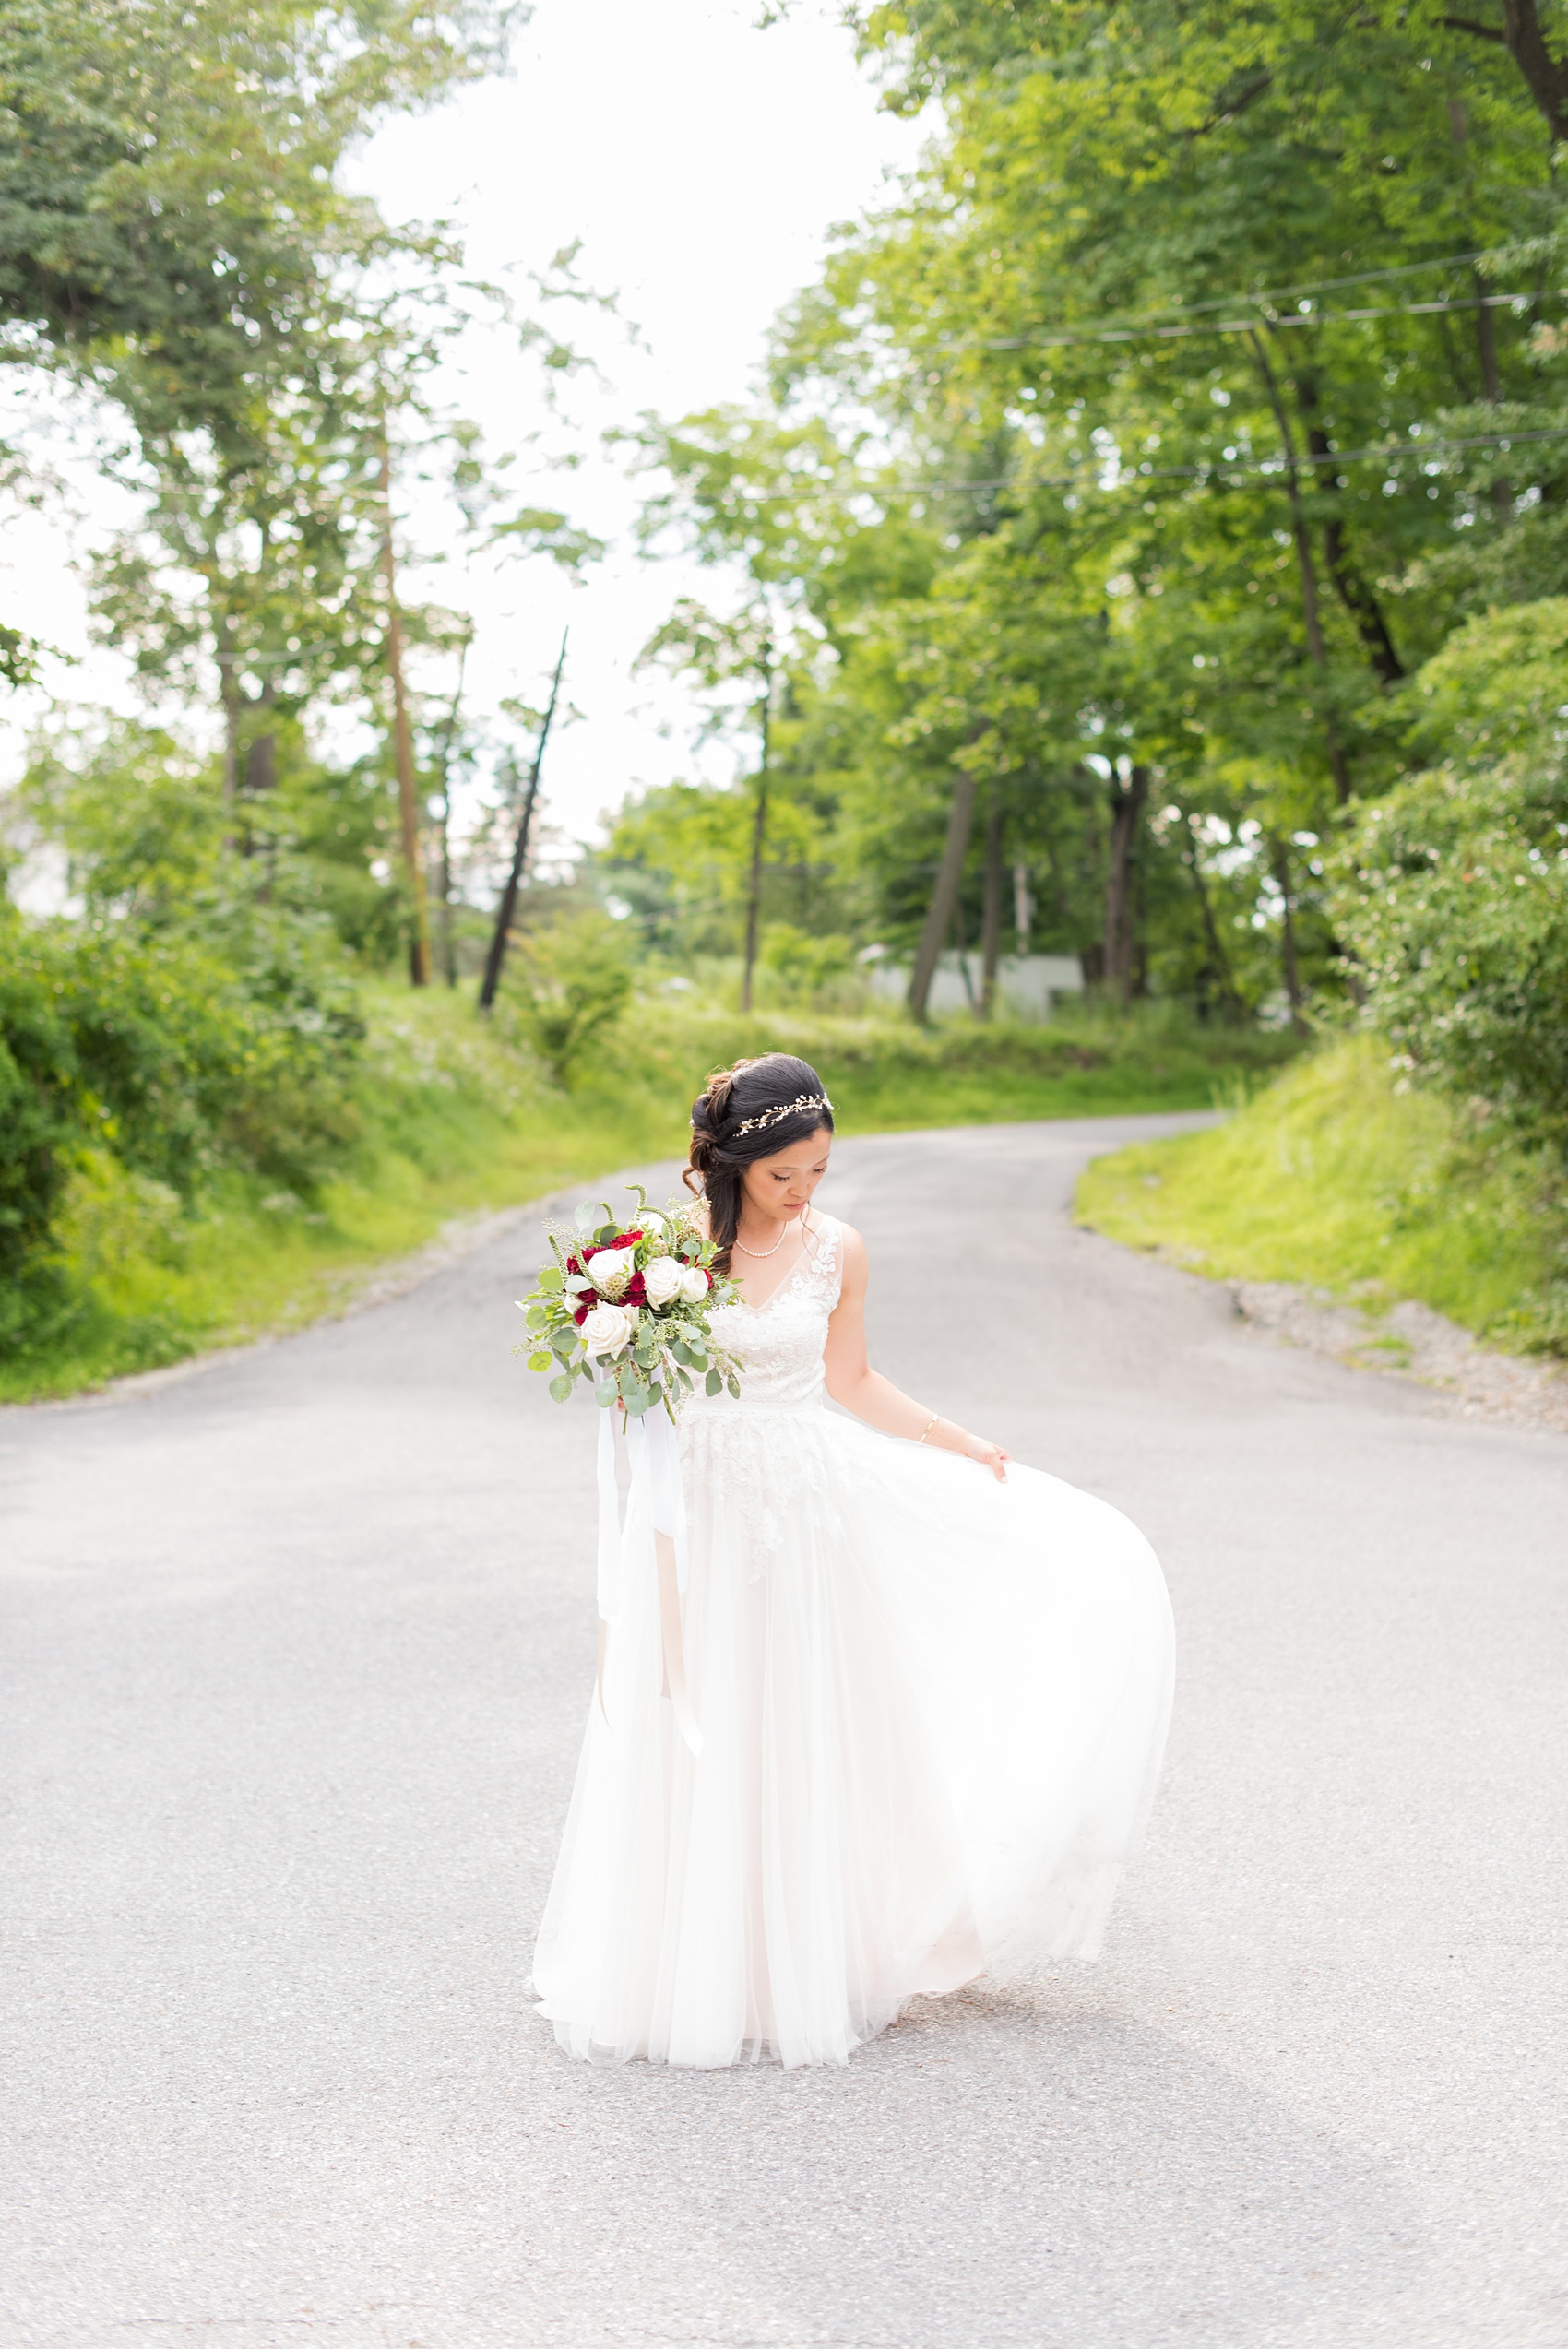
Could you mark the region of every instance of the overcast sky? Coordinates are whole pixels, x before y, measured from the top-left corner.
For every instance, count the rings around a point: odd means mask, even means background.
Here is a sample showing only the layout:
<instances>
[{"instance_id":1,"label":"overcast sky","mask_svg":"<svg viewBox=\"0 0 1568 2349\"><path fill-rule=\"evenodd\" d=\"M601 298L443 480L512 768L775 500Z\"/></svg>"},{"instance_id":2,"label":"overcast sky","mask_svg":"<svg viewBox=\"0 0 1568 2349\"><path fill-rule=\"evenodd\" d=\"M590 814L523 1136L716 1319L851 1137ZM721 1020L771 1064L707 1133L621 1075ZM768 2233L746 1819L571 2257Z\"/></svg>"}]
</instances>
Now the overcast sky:
<instances>
[{"instance_id":1,"label":"overcast sky","mask_svg":"<svg viewBox=\"0 0 1568 2349\"><path fill-rule=\"evenodd\" d=\"M459 223L475 273L509 279L526 305L529 273L576 241L580 278L619 299L620 322L552 309L549 317L597 353L608 381L600 387L577 380L564 394L574 436L588 460L575 473L529 480L529 492L612 541L611 554L575 588L546 561L449 568L438 592L477 616L470 706L488 714L508 694L540 701L564 624L571 628L567 692L581 716L553 745L546 781L550 816L564 832L582 836L631 787L694 770L692 709L674 690L629 673L637 649L695 575L681 564L639 562L628 539L636 499L620 460L599 454L603 428L650 409L668 416L747 396L755 387L767 326L780 304L816 274L833 226L885 201L917 153L920 133L883 113L833 7L803 0L781 24L757 30L754 0L540 0L505 78L466 91L434 115L391 123L356 163L354 175L395 219L445 217ZM57 514L7 528L0 572L5 614L83 660L51 682L72 700L129 703L122 663L88 649L82 595ZM544 412L539 371L501 335L471 338L451 394L496 446L560 445L567 435ZM83 465L73 469L92 532L115 509ZM445 535L444 517L423 510L410 518L426 539ZM727 773L731 754L708 749L707 771Z\"/></svg>"}]
</instances>

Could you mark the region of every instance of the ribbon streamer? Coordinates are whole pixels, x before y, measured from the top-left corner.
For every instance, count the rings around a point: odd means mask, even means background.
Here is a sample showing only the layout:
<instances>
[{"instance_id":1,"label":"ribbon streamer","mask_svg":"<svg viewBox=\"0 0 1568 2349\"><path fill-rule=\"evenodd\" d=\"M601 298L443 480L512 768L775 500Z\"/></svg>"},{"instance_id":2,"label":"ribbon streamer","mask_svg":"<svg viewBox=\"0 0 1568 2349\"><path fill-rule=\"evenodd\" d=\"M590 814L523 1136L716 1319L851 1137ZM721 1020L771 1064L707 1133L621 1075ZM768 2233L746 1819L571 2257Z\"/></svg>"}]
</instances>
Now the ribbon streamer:
<instances>
[{"instance_id":1,"label":"ribbon streamer","mask_svg":"<svg viewBox=\"0 0 1568 2349\"><path fill-rule=\"evenodd\" d=\"M624 1430L632 1470L627 1513L628 1532L643 1502L651 1524L659 1592L664 1692L671 1701L677 1727L694 1758L700 1756L704 1739L692 1708L686 1679L681 1601L689 1581L689 1555L678 1446L673 1424L659 1406L641 1417L626 1417ZM614 1452L615 1405L601 1404L597 1470L599 1506L598 1551L598 1600L600 1619L598 1691L601 1713L605 1712L603 1681L609 1624L619 1612L624 1593L625 1547L617 1500Z\"/></svg>"}]
</instances>

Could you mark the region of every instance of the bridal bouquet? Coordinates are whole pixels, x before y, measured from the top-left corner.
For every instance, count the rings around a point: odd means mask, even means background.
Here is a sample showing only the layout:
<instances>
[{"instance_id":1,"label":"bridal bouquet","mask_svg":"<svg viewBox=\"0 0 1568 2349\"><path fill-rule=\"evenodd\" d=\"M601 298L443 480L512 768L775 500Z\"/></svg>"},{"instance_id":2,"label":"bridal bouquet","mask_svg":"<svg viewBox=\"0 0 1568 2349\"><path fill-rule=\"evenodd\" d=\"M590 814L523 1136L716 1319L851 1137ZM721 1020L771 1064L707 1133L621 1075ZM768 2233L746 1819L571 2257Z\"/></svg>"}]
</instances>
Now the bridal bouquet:
<instances>
[{"instance_id":1,"label":"bridal bouquet","mask_svg":"<svg viewBox=\"0 0 1568 2349\"><path fill-rule=\"evenodd\" d=\"M631 1185L638 1204L631 1226L617 1223L604 1201L579 1205L575 1224L546 1227L553 1260L540 1271L534 1290L519 1303L529 1335L525 1344L529 1370L553 1372L549 1392L563 1402L578 1378L592 1379L600 1406L620 1403L629 1418L639 1418L659 1403L672 1419L677 1404L702 1378L707 1394L739 1394L739 1362L713 1341L708 1315L738 1294L734 1284L711 1270L717 1249L699 1230L695 1203L651 1211L641 1185Z\"/></svg>"}]
</instances>

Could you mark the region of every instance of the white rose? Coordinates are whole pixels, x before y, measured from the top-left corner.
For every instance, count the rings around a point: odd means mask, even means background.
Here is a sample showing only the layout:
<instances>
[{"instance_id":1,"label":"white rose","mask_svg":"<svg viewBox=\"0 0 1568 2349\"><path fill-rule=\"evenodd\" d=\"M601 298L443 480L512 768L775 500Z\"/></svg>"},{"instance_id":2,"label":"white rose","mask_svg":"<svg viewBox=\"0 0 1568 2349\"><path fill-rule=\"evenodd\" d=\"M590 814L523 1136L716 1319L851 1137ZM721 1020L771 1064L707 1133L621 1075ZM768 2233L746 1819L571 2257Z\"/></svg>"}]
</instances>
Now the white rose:
<instances>
[{"instance_id":1,"label":"white rose","mask_svg":"<svg viewBox=\"0 0 1568 2349\"><path fill-rule=\"evenodd\" d=\"M671 1256L660 1256L651 1260L644 1266L643 1275L646 1294L650 1304L660 1308L671 1303L678 1295L684 1294L683 1267Z\"/></svg>"},{"instance_id":2,"label":"white rose","mask_svg":"<svg viewBox=\"0 0 1568 2349\"><path fill-rule=\"evenodd\" d=\"M679 1286L681 1297L689 1303L700 1304L707 1299L710 1285L708 1274L700 1265L691 1264L682 1269Z\"/></svg>"},{"instance_id":3,"label":"white rose","mask_svg":"<svg viewBox=\"0 0 1568 2349\"><path fill-rule=\"evenodd\" d=\"M635 1266L634 1248L623 1246L602 1250L588 1259L587 1272L600 1293L612 1299L619 1296L628 1283Z\"/></svg>"},{"instance_id":4,"label":"white rose","mask_svg":"<svg viewBox=\"0 0 1568 2349\"><path fill-rule=\"evenodd\" d=\"M631 1340L636 1326L636 1315L614 1304L602 1304L591 1309L581 1325L581 1335L589 1357L610 1357L621 1352Z\"/></svg>"}]
</instances>

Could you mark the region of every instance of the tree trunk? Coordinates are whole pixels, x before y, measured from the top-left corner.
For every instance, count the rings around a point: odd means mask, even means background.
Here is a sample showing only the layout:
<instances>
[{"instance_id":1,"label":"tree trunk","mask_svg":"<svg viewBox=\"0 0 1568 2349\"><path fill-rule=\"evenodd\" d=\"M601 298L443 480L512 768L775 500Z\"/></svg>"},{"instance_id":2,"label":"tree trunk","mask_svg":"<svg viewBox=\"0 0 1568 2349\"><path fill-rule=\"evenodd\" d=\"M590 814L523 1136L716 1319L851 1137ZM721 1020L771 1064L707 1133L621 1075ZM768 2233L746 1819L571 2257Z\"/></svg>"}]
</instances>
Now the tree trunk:
<instances>
[{"instance_id":1,"label":"tree trunk","mask_svg":"<svg viewBox=\"0 0 1568 2349\"><path fill-rule=\"evenodd\" d=\"M460 647L457 678L443 739L440 759L442 795L439 840L440 906L444 976L449 990L457 985L452 900L450 838L451 797L450 792L450 765L460 707L467 656L472 638L471 623Z\"/></svg>"},{"instance_id":2,"label":"tree trunk","mask_svg":"<svg viewBox=\"0 0 1568 2349\"><path fill-rule=\"evenodd\" d=\"M1301 1011L1302 997L1300 979L1291 878L1288 848L1281 839L1275 837L1270 842L1273 873L1283 901L1282 948L1283 971L1292 1029L1303 1034L1308 1026Z\"/></svg>"},{"instance_id":3,"label":"tree trunk","mask_svg":"<svg viewBox=\"0 0 1568 2349\"><path fill-rule=\"evenodd\" d=\"M1484 401L1494 408L1502 400L1502 386L1496 343L1494 312L1485 300L1490 281L1474 269L1471 274L1481 302L1477 311L1477 340ZM1501 480L1491 484L1488 496L1498 518L1506 518L1513 505L1513 491L1508 481Z\"/></svg>"},{"instance_id":4,"label":"tree trunk","mask_svg":"<svg viewBox=\"0 0 1568 2349\"><path fill-rule=\"evenodd\" d=\"M992 1018L995 1005L1003 923L1004 876L1004 813L999 788L993 788L986 825L982 911L981 945L982 968L980 1016Z\"/></svg>"},{"instance_id":5,"label":"tree trunk","mask_svg":"<svg viewBox=\"0 0 1568 2349\"><path fill-rule=\"evenodd\" d=\"M268 727L268 730L257 733L251 741L245 758L244 787L247 796L259 796L275 790L277 780L276 747L269 722L276 705L276 685L269 673L261 692L252 706L261 714L260 722Z\"/></svg>"},{"instance_id":6,"label":"tree trunk","mask_svg":"<svg viewBox=\"0 0 1568 2349\"><path fill-rule=\"evenodd\" d=\"M758 949L762 877L768 801L771 705L773 683L772 642L765 637L763 651L763 694L760 706L760 756L750 860L741 1009L748 1014L753 1006L754 976Z\"/></svg>"},{"instance_id":7,"label":"tree trunk","mask_svg":"<svg viewBox=\"0 0 1568 2349\"><path fill-rule=\"evenodd\" d=\"M491 1011L498 990L506 948L515 918L517 896L525 868L545 747L555 710L566 650L567 635L564 631L551 691L523 801L508 877L499 903L477 1006L483 1014Z\"/></svg>"},{"instance_id":8,"label":"tree trunk","mask_svg":"<svg viewBox=\"0 0 1568 2349\"><path fill-rule=\"evenodd\" d=\"M1360 573L1348 550L1342 517L1334 513L1324 524L1324 552L1331 578L1343 607L1357 630L1375 671L1385 686L1400 682L1407 673L1394 645L1384 614L1375 593ZM1321 460L1332 456L1329 435L1314 419L1319 404L1315 383L1300 371L1295 377L1296 397L1311 456ZM1333 468L1322 462L1314 469L1322 480L1330 475Z\"/></svg>"},{"instance_id":9,"label":"tree trunk","mask_svg":"<svg viewBox=\"0 0 1568 2349\"><path fill-rule=\"evenodd\" d=\"M942 949L953 920L972 826L978 789L975 776L961 765L956 771L944 849L913 966L907 1004L913 1017L923 1025L927 1021L929 995Z\"/></svg>"},{"instance_id":10,"label":"tree trunk","mask_svg":"<svg viewBox=\"0 0 1568 2349\"><path fill-rule=\"evenodd\" d=\"M1217 924L1206 883L1201 866L1193 816L1189 813L1184 817L1190 845L1183 860L1192 876L1205 934L1222 1003L1229 1017L1239 1017L1243 1007L1235 987L1230 963Z\"/></svg>"},{"instance_id":11,"label":"tree trunk","mask_svg":"<svg viewBox=\"0 0 1568 2349\"><path fill-rule=\"evenodd\" d=\"M243 700L243 692L237 678L232 623L226 619L220 623L217 654L224 729L222 794L226 825L225 848L232 849L237 845L234 831L240 777Z\"/></svg>"},{"instance_id":12,"label":"tree trunk","mask_svg":"<svg viewBox=\"0 0 1568 2349\"><path fill-rule=\"evenodd\" d=\"M1254 331L1249 336L1282 442L1309 655L1327 684L1327 654L1322 629L1315 564L1301 492L1298 459L1287 415L1261 337ZM1331 712L1324 712L1324 729L1329 765L1341 805L1348 801L1353 789L1348 764Z\"/></svg>"},{"instance_id":13,"label":"tree trunk","mask_svg":"<svg viewBox=\"0 0 1568 2349\"><path fill-rule=\"evenodd\" d=\"M413 753L403 669L403 635L397 591L391 515L391 475L389 445L384 438L381 448L380 486L382 504L382 567L386 597L386 654L394 700L394 744L398 789L403 861L414 917L409 948L410 981L418 988L430 983L430 956L425 883Z\"/></svg>"},{"instance_id":14,"label":"tree trunk","mask_svg":"<svg viewBox=\"0 0 1568 2349\"><path fill-rule=\"evenodd\" d=\"M1568 69L1555 59L1548 48L1534 0L1503 0L1503 27L1500 31L1466 17L1444 16L1443 23L1507 47L1521 73L1533 100L1548 125L1554 144L1568 139Z\"/></svg>"},{"instance_id":15,"label":"tree trunk","mask_svg":"<svg viewBox=\"0 0 1568 2349\"><path fill-rule=\"evenodd\" d=\"M1134 964L1132 912L1132 882L1134 856L1140 820L1149 789L1149 770L1134 763L1125 782L1114 776L1111 789L1111 825L1103 955L1105 988L1123 1004L1130 999Z\"/></svg>"}]
</instances>

